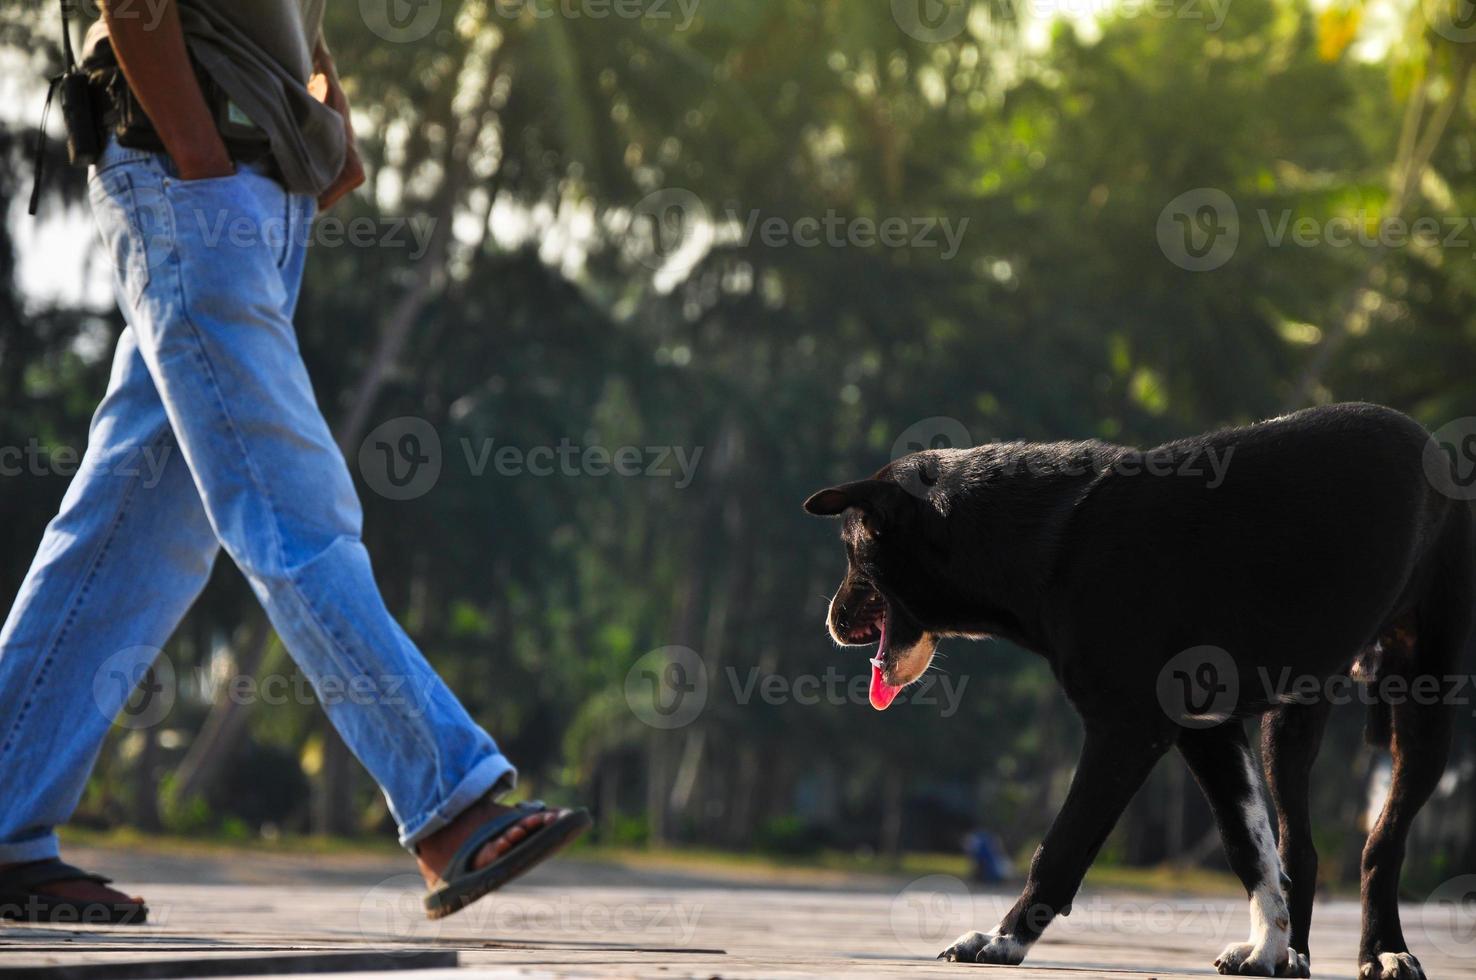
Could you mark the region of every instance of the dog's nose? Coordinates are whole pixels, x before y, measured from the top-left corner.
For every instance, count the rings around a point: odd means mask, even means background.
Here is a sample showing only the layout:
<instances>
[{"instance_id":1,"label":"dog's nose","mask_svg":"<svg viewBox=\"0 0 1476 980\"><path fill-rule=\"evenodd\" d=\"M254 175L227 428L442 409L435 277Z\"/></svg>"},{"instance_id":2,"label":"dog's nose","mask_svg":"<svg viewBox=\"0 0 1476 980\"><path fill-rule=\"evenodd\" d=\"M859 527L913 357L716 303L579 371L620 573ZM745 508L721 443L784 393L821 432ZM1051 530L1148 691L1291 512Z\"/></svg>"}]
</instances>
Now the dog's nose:
<instances>
[{"instance_id":1,"label":"dog's nose","mask_svg":"<svg viewBox=\"0 0 1476 980\"><path fill-rule=\"evenodd\" d=\"M828 625L832 631L839 636L845 636L849 631L850 627L846 617L838 612L832 612L828 620Z\"/></svg>"}]
</instances>

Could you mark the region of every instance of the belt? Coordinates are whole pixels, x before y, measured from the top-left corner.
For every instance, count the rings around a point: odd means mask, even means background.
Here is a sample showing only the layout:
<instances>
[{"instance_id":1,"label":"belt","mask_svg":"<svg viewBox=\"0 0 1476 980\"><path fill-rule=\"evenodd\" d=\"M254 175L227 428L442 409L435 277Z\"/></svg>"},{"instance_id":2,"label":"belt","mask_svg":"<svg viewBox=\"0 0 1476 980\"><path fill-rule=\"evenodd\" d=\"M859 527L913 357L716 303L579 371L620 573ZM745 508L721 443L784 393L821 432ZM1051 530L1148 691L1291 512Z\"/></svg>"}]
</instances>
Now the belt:
<instances>
[{"instance_id":1,"label":"belt","mask_svg":"<svg viewBox=\"0 0 1476 980\"><path fill-rule=\"evenodd\" d=\"M155 127L131 89L106 40L100 42L85 64L93 90L94 104L102 109L98 114L103 144L110 134L125 148L163 153L167 150ZM244 139L221 132L221 138L233 162L240 164L266 164L269 174L280 180L281 176L271 152L270 144L264 134L259 138ZM196 77L217 126L224 117L227 101L225 93L197 65Z\"/></svg>"},{"instance_id":2,"label":"belt","mask_svg":"<svg viewBox=\"0 0 1476 980\"><path fill-rule=\"evenodd\" d=\"M109 104L104 93L97 104L105 107L100 119L103 139L110 135L114 136L120 146L159 153L167 153L167 149L150 120L141 111L131 114L115 103ZM243 141L222 135L222 140L233 162L248 164L267 162L272 164L274 176L278 176L269 143L258 141Z\"/></svg>"}]
</instances>

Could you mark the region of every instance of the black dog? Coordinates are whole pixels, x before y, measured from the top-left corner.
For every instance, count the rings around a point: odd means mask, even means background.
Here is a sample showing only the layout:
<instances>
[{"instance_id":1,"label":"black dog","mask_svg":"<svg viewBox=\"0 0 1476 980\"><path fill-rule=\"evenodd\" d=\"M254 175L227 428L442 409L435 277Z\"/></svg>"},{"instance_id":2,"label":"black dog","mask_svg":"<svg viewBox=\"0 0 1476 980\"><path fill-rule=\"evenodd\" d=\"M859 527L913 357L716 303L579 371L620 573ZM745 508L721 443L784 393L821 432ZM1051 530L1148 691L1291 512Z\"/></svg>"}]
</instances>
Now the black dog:
<instances>
[{"instance_id":1,"label":"black dog","mask_svg":"<svg viewBox=\"0 0 1476 980\"><path fill-rule=\"evenodd\" d=\"M1446 696L1467 642L1476 587L1471 512L1438 478L1450 461L1419 424L1387 408L1346 403L1142 450L1099 443L1003 444L913 454L887 465L874 478L819 491L804 504L812 515L846 515L842 533L850 567L829 609L828 628L841 645L880 644L873 663L872 702L879 709L927 669L940 636L1001 636L1045 656L1085 724L1085 745L1064 806L1034 856L1020 900L990 932L965 934L939 957L962 962L1018 964L1055 915L1067 913L1082 878L1122 811L1161 756L1176 745L1211 803L1231 865L1250 895L1251 935L1215 960L1221 974L1309 976L1308 940L1317 864L1309 820L1307 779L1338 683L1377 683L1368 731L1393 751L1390 797L1363 850L1361 977L1422 978L1400 928L1397 893L1406 834L1445 769L1452 724ZM1242 718L1262 714L1262 761L1279 827L1279 854Z\"/></svg>"}]
</instances>

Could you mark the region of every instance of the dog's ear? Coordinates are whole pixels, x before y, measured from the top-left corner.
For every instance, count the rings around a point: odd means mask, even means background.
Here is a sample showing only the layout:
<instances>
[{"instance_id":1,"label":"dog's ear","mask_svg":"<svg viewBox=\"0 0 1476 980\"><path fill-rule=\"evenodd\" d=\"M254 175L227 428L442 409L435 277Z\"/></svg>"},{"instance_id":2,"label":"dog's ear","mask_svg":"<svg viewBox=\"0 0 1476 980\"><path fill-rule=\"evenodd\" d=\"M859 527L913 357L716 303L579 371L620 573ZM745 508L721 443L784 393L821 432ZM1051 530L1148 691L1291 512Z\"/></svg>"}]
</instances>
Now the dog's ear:
<instances>
[{"instance_id":1,"label":"dog's ear","mask_svg":"<svg viewBox=\"0 0 1476 980\"><path fill-rule=\"evenodd\" d=\"M908 496L906 490L892 481L872 479L853 482L825 489L814 494L804 502L804 508L808 513L818 516L838 516L851 507L856 507L876 517L885 518L891 516L905 503Z\"/></svg>"}]
</instances>

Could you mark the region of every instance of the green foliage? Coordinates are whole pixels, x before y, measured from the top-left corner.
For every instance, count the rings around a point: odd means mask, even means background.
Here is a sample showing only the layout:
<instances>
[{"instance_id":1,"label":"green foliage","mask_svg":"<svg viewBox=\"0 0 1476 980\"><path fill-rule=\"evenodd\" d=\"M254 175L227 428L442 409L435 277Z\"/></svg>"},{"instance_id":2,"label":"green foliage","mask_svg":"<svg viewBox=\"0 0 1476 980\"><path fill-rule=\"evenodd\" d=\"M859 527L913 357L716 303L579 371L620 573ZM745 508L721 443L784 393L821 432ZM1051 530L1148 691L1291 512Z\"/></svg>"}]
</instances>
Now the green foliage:
<instances>
[{"instance_id":1,"label":"green foliage","mask_svg":"<svg viewBox=\"0 0 1476 980\"><path fill-rule=\"evenodd\" d=\"M970 822L999 829L1011 851L1027 854L1058 801L1079 740L1075 721L1042 662L1002 644L949 644L940 668L963 688L956 715L914 705L877 715L861 703L742 697L732 677L863 677L864 657L835 653L819 626L843 563L832 529L803 516L798 505L814 488L875 470L912 423L944 415L973 439L1096 437L1145 443L1282 411L1356 294L1373 310L1332 352L1313 397L1385 401L1439 425L1476 405L1475 248L1304 247L1270 240L1266 222L1377 218L1388 205L1404 110L1421 85L1452 73L1451 48L1414 21L1377 62L1355 57L1336 24L1286 0L1236 0L1223 26L1123 12L1084 32L1058 24L1042 48L1001 4L943 44L909 38L882 4L751 0L704 4L689 29L652 19L506 18L479 0L446 0L439 29L417 43L391 44L365 30L354 4L331 5L327 28L352 98L372 183L334 217L427 220L451 239L419 260L400 248L314 248L297 324L325 413L340 425L405 297L415 297L397 367L372 398L371 422L418 414L439 431L444 473L430 494L402 503L365 493L368 541L387 598L430 659L520 766L530 791L598 802L603 840L771 848L904 846L927 828L907 801L947 797ZM107 367L84 338L117 330L119 321L89 311L30 309L13 286L14 242L0 235L0 444L80 443ZM313 705L253 709L233 779L163 817L180 831L305 826L324 756ZM694 478L510 474L469 465L482 447L558 447L677 447L701 454ZM711 681L707 708L691 726L664 733L644 725L626 703L625 676L644 652L671 644L698 651ZM734 239L751 221L821 219L831 212L847 220L946 219L964 230L956 251L859 243L813 248ZM1232 260L1210 272L1189 272L1168 259L1154 229L1176 196L1210 186L1235 201L1241 237ZM682 189L704 204L716 240L686 267L664 267L631 209L654 191ZM1409 215L1476 215L1473 136L1463 98ZM65 481L4 478L0 580L11 595ZM253 615L253 596L223 568L171 649L177 665L196 664ZM1319 825L1347 824L1357 808L1368 758L1339 753L1326 767ZM128 779L155 776L105 760L86 807L100 821ZM1107 849L1125 860L1167 857L1162 835L1126 829ZM1209 824L1160 774L1147 790L1156 808L1184 806L1193 830ZM361 779L349 796L371 826L384 823L383 805ZM263 811L250 786L286 772L289 795ZM37 14L0 18L7 40L25 47ZM0 179L4 200L16 200L18 165ZM1351 711L1332 737L1358 744ZM197 731L208 704L179 722ZM0 150L19 160L15 132Z\"/></svg>"}]
</instances>

